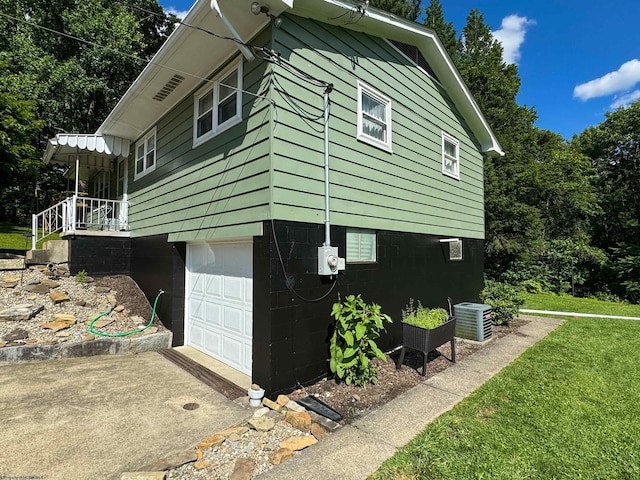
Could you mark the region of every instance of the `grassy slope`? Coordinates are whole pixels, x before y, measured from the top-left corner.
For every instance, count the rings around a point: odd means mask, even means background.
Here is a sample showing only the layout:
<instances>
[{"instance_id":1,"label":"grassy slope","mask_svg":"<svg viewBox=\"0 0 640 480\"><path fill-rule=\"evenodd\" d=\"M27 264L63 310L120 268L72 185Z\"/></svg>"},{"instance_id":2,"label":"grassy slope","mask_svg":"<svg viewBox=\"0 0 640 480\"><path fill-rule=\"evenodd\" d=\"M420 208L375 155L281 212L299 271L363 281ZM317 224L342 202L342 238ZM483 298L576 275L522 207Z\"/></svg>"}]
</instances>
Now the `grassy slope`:
<instances>
[{"instance_id":1,"label":"grassy slope","mask_svg":"<svg viewBox=\"0 0 640 480\"><path fill-rule=\"evenodd\" d=\"M452 410L438 419L383 465L373 478L380 479L521 479L623 479L640 478L640 394L640 353L636 339L640 337L640 321L579 319L568 321Z\"/></svg>"},{"instance_id":2,"label":"grassy slope","mask_svg":"<svg viewBox=\"0 0 640 480\"><path fill-rule=\"evenodd\" d=\"M29 227L18 226L3 222L0 222L0 252L4 252L18 254L23 254L26 249L31 249L31 228ZM58 234L55 234L44 240L55 240L60 238ZM38 243L37 248L41 248L42 241ZM29 237L25 239L25 234L29 235Z\"/></svg>"}]
</instances>

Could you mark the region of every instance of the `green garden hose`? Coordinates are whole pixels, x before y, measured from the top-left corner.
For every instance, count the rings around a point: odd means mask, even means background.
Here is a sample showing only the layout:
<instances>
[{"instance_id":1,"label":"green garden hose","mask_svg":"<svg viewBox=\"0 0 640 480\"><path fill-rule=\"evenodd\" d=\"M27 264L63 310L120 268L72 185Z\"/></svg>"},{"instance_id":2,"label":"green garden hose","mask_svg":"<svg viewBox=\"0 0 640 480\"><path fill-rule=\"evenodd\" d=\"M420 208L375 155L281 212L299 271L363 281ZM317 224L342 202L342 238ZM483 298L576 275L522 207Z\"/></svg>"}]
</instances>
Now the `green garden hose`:
<instances>
[{"instance_id":1,"label":"green garden hose","mask_svg":"<svg viewBox=\"0 0 640 480\"><path fill-rule=\"evenodd\" d=\"M114 308L112 308L108 311L101 314L96 317L90 322L89 329L91 333L102 336L109 337L121 337L126 336L143 331L151 326L153 322L155 315L157 303L159 298L164 292L163 290L160 290L154 301L151 318L147 325L138 328L127 332L119 333L113 333L115 334L100 332L93 328L93 324L99 319L110 314Z\"/></svg>"}]
</instances>

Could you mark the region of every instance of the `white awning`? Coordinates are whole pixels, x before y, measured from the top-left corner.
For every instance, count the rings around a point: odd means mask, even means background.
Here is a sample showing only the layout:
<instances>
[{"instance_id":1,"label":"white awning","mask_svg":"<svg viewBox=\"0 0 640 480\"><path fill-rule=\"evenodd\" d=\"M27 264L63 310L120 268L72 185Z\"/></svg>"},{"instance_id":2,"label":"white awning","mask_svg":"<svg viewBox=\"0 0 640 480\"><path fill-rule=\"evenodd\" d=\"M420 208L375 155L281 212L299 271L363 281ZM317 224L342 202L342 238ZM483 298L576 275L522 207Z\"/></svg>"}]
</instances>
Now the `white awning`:
<instances>
[{"instance_id":1,"label":"white awning","mask_svg":"<svg viewBox=\"0 0 640 480\"><path fill-rule=\"evenodd\" d=\"M91 169L111 170L112 159L120 157L128 157L130 148L130 140L110 135L88 134L57 134L55 138L49 140L42 160L46 163L72 164L79 160L82 166Z\"/></svg>"}]
</instances>

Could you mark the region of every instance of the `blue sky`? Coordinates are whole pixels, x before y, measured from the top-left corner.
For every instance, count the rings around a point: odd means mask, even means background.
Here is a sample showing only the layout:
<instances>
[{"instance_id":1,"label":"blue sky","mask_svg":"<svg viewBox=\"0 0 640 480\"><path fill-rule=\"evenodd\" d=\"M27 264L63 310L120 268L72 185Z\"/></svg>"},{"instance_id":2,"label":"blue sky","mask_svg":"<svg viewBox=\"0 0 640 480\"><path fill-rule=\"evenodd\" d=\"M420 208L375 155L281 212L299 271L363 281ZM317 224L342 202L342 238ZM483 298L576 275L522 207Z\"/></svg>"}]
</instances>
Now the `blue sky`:
<instances>
[{"instance_id":1,"label":"blue sky","mask_svg":"<svg viewBox=\"0 0 640 480\"><path fill-rule=\"evenodd\" d=\"M626 105L640 97L640 29L637 25L640 17L640 3L636 0L617 0L610 2L587 0L441 0L446 20L452 21L459 35L466 22L466 17L473 7L484 13L486 22L503 45L505 61L518 64L522 84L518 100L520 104L535 108L538 115L537 127L557 132L567 139L589 127L604 121L604 113ZM186 13L193 2L186 0L160 0L161 4L169 11ZM423 6L427 6L430 0L423 0Z\"/></svg>"}]
</instances>

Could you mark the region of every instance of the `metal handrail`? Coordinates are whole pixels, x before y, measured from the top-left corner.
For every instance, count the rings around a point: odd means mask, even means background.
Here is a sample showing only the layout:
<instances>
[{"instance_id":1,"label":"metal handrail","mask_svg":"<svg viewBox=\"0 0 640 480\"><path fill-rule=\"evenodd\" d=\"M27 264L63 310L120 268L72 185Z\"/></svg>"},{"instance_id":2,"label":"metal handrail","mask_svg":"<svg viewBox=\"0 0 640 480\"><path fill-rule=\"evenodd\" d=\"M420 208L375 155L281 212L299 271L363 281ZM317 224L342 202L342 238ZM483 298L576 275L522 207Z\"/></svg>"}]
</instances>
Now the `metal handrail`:
<instances>
[{"instance_id":1,"label":"metal handrail","mask_svg":"<svg viewBox=\"0 0 640 480\"><path fill-rule=\"evenodd\" d=\"M39 213L32 215L32 249L35 250L37 242L57 232L71 233L81 230L128 231L128 202L124 201L84 197L74 195Z\"/></svg>"}]
</instances>

